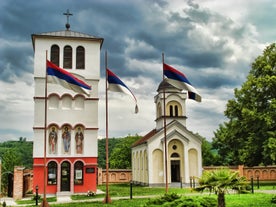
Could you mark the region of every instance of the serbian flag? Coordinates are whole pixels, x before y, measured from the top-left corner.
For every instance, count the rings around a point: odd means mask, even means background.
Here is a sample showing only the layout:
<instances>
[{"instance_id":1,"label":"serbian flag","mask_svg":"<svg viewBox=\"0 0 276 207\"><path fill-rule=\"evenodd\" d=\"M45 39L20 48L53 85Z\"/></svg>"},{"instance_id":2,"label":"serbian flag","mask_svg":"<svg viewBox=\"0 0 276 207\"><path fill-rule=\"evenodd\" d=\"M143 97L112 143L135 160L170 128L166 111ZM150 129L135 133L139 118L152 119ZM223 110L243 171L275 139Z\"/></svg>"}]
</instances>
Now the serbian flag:
<instances>
[{"instance_id":1,"label":"serbian flag","mask_svg":"<svg viewBox=\"0 0 276 207\"><path fill-rule=\"evenodd\" d=\"M188 98L191 99L201 102L201 97L197 91L192 85L184 74L167 64L163 63L163 65L164 75L168 78L168 82L172 85L182 90L187 90L188 92Z\"/></svg>"},{"instance_id":2,"label":"serbian flag","mask_svg":"<svg viewBox=\"0 0 276 207\"><path fill-rule=\"evenodd\" d=\"M58 84L62 86L67 89L73 90L74 92L81 93L89 95L90 94L91 86L90 86L83 81L79 79L67 71L57 66L51 62L47 60L47 70L48 80L49 82Z\"/></svg>"},{"instance_id":3,"label":"serbian flag","mask_svg":"<svg viewBox=\"0 0 276 207\"><path fill-rule=\"evenodd\" d=\"M108 90L115 92L121 92L130 95L134 100L136 105L135 108L135 113L138 113L138 109L137 100L136 98L130 89L121 81L119 77L113 73L110 69L106 69L107 75L108 86Z\"/></svg>"}]
</instances>

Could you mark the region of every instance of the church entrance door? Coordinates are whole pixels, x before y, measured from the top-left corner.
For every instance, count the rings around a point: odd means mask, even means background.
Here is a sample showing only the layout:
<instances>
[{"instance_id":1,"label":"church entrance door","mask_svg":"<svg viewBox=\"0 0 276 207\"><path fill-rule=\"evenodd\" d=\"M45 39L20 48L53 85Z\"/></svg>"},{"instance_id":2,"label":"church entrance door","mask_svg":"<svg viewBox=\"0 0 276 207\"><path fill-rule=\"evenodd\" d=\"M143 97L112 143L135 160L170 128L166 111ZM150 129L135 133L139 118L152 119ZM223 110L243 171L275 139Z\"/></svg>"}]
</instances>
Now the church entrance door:
<instances>
[{"instance_id":1,"label":"church entrance door","mask_svg":"<svg viewBox=\"0 0 276 207\"><path fill-rule=\"evenodd\" d=\"M171 182L180 182L180 160L171 160Z\"/></svg>"},{"instance_id":2,"label":"church entrance door","mask_svg":"<svg viewBox=\"0 0 276 207\"><path fill-rule=\"evenodd\" d=\"M70 191L70 163L66 161L61 164L61 191Z\"/></svg>"}]
</instances>

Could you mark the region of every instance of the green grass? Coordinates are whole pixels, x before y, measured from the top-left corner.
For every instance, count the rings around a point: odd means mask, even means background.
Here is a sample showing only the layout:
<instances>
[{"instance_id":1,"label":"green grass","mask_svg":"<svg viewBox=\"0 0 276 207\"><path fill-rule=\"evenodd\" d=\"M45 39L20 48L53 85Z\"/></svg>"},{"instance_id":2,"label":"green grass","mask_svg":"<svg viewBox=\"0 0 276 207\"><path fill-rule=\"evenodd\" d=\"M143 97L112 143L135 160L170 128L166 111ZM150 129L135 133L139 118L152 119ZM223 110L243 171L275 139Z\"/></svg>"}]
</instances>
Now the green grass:
<instances>
[{"instance_id":1,"label":"green grass","mask_svg":"<svg viewBox=\"0 0 276 207\"><path fill-rule=\"evenodd\" d=\"M132 188L132 194L133 198L136 196L142 196L157 195L161 195L165 193L166 193L165 188L163 187L155 188L149 187L137 186L133 185ZM128 184L113 184L109 186L109 193L110 197L126 197L130 198L130 185ZM106 194L100 194L98 195L89 197L86 195L75 195L71 196L72 201L73 200L92 200L96 198L104 198ZM167 193L175 193L179 194L192 193L191 189L185 188L169 188ZM99 189L105 193L106 191L106 187L105 185L102 185L98 186L98 190Z\"/></svg>"},{"instance_id":2,"label":"green grass","mask_svg":"<svg viewBox=\"0 0 276 207\"><path fill-rule=\"evenodd\" d=\"M272 204L271 201L272 197L276 195L271 194L255 193L253 194L236 194L226 195L226 206L229 207L271 207L276 207L276 204Z\"/></svg>"},{"instance_id":3,"label":"green grass","mask_svg":"<svg viewBox=\"0 0 276 207\"><path fill-rule=\"evenodd\" d=\"M276 207L276 204L272 204L270 201L273 196L272 194L263 194L260 193L256 194L236 194L226 195L226 206L229 207ZM142 207L149 199L150 198L145 198L137 199L139 198L135 198L133 199L128 199L114 200L109 204L105 204L104 205L102 201L98 201L82 202L80 205L80 202L73 203L67 204L51 204L51 207L76 207L80 206L85 207L108 207L106 206L115 207ZM217 197L214 195L210 195L212 197ZM208 195L201 195L204 196L208 196Z\"/></svg>"},{"instance_id":4,"label":"green grass","mask_svg":"<svg viewBox=\"0 0 276 207\"><path fill-rule=\"evenodd\" d=\"M141 207L149 200L144 198L145 199L135 199L129 200L131 199L111 200L113 201L109 204L103 204L103 202L102 201L92 202L82 202L81 204L79 203L61 204L51 204L51 207L88 207L108 207L106 206L113 207Z\"/></svg>"},{"instance_id":5,"label":"green grass","mask_svg":"<svg viewBox=\"0 0 276 207\"><path fill-rule=\"evenodd\" d=\"M51 198L54 200L48 200L51 206L52 207L75 207L79 206L86 207L108 206L113 207L113 206L128 207L142 207L148 200L154 198L138 198L138 196L150 196L159 197L165 194L165 188L156 188L137 186L134 185L132 189L133 199L130 199L130 184L117 184L115 185L109 185L109 194L111 198L112 202L111 204L103 204L105 194L101 194L94 196L89 197L85 195L72 195L72 203L64 204L52 204L57 198ZM257 193L256 190L254 194L226 194L226 203L227 207L276 207L276 204L272 204L271 201L272 197L276 194L272 194ZM168 193L175 193L179 195L194 196L192 195L202 196L206 196L217 197L213 194L209 195L208 193L200 194L193 192L188 188L169 188ZM22 203L24 200L16 202L19 204L35 204L35 201L29 199L29 203ZM262 190L274 190L272 185L260 188ZM105 193L105 184L97 187ZM118 197L126 197L124 198L117 201Z\"/></svg>"},{"instance_id":6,"label":"green grass","mask_svg":"<svg viewBox=\"0 0 276 207\"><path fill-rule=\"evenodd\" d=\"M22 199L24 200L20 200L16 201L16 203L21 205L26 204L35 204L36 201L32 199ZM45 199L49 202L55 202L57 201L56 197L50 197ZM41 203L42 202L42 198L39 198L38 203Z\"/></svg>"},{"instance_id":7,"label":"green grass","mask_svg":"<svg viewBox=\"0 0 276 207\"><path fill-rule=\"evenodd\" d=\"M166 193L165 187L154 187L156 188L150 187L146 187L133 185L132 188L132 194L133 196L154 195L158 195ZM109 192L110 196L129 196L130 194L130 185L128 184L116 184L114 185L110 185L109 188ZM188 188L168 188L168 192L171 193L176 193L180 194L185 193L191 193L191 190ZM98 189L102 190L104 193L106 189L104 184L100 186L98 186Z\"/></svg>"}]
</instances>

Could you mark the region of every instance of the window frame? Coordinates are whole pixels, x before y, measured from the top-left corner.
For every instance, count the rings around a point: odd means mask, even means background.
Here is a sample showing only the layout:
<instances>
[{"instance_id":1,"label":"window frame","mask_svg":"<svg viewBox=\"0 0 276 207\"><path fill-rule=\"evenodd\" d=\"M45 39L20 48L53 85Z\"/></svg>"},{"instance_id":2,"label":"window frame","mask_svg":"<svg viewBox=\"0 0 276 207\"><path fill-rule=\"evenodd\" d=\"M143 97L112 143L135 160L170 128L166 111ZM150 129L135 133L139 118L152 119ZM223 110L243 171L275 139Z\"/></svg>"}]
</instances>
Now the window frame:
<instances>
[{"instance_id":1,"label":"window frame","mask_svg":"<svg viewBox=\"0 0 276 207\"><path fill-rule=\"evenodd\" d=\"M78 46L76 49L76 69L85 69L85 48L82 46Z\"/></svg>"},{"instance_id":2,"label":"window frame","mask_svg":"<svg viewBox=\"0 0 276 207\"><path fill-rule=\"evenodd\" d=\"M58 45L55 44L51 46L51 51L50 58L51 62L58 66L60 65L60 49Z\"/></svg>"},{"instance_id":3,"label":"window frame","mask_svg":"<svg viewBox=\"0 0 276 207\"><path fill-rule=\"evenodd\" d=\"M73 52L72 54L73 51L71 46L69 45L65 45L63 51L63 68L70 69L72 69L72 56Z\"/></svg>"},{"instance_id":4,"label":"window frame","mask_svg":"<svg viewBox=\"0 0 276 207\"><path fill-rule=\"evenodd\" d=\"M57 163L54 161L50 161L47 166L47 184L50 185L57 185L57 173L58 175ZM51 174L55 175L55 177L50 179L49 180L49 175Z\"/></svg>"},{"instance_id":5,"label":"window frame","mask_svg":"<svg viewBox=\"0 0 276 207\"><path fill-rule=\"evenodd\" d=\"M83 185L84 169L84 165L82 161L77 161L74 165L74 184L77 185ZM81 173L81 178L77 178L78 175L79 177Z\"/></svg>"}]
</instances>

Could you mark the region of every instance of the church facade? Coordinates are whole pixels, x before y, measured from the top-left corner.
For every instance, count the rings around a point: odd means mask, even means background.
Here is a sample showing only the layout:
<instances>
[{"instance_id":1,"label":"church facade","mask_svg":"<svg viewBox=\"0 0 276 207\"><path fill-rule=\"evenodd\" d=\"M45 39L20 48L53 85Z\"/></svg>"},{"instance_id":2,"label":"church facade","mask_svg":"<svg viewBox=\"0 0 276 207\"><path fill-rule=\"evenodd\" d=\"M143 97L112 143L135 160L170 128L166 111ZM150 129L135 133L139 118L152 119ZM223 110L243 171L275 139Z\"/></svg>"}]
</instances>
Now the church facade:
<instances>
[{"instance_id":1,"label":"church facade","mask_svg":"<svg viewBox=\"0 0 276 207\"><path fill-rule=\"evenodd\" d=\"M79 193L90 191L96 191L97 181L97 160L98 154L97 149L98 127L98 86L100 78L100 52L103 42L103 38L96 37L82 33L71 31L69 26L65 31L52 32L48 32L32 35L32 40L34 52L34 81L35 85L34 104L34 123L33 130L34 134L33 157L33 185L34 193L37 186L39 193L43 193L45 186L47 194L55 194L60 192ZM75 92L64 88L60 85L51 83L46 83L46 59L73 74L93 87L89 95L75 93Z\"/></svg>"},{"instance_id":2,"label":"church facade","mask_svg":"<svg viewBox=\"0 0 276 207\"><path fill-rule=\"evenodd\" d=\"M169 84L165 78L160 84L157 91L159 93L155 96L154 100L156 107L156 128L151 131L132 145L132 179L134 183L137 183L150 186L161 185L176 183L190 183L192 176L200 176L202 171L202 165L201 146L202 142L201 138L186 128L186 109L185 102L187 98L187 93L180 90Z\"/></svg>"}]
</instances>

